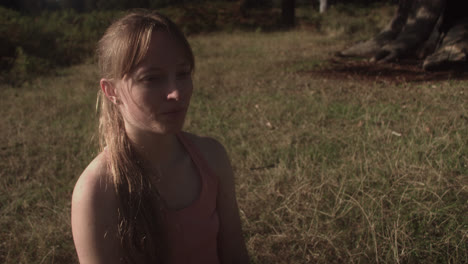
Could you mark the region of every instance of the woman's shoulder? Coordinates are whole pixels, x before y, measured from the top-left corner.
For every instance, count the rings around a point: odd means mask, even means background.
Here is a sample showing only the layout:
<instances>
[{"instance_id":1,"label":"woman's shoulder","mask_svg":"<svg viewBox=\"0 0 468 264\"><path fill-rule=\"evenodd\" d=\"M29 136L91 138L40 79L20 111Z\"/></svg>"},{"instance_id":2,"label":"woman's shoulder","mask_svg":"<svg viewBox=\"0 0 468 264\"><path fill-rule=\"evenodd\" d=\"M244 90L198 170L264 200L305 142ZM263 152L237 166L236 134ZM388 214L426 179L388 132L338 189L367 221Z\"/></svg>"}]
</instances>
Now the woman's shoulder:
<instances>
[{"instance_id":1,"label":"woman's shoulder","mask_svg":"<svg viewBox=\"0 0 468 264\"><path fill-rule=\"evenodd\" d=\"M97 223L105 225L108 222L113 221L117 214L118 206L118 200L111 175L107 165L108 164L105 152L103 152L96 157L81 174L74 187L72 198L72 225L78 222L84 221L86 222L91 220L96 221L101 221L104 223Z\"/></svg>"},{"instance_id":2,"label":"woman's shoulder","mask_svg":"<svg viewBox=\"0 0 468 264\"><path fill-rule=\"evenodd\" d=\"M191 133L183 132L185 137L189 139L199 151L210 167L221 180L227 177L232 177L232 169L229 157L225 148L219 141L211 137L199 136Z\"/></svg>"},{"instance_id":3,"label":"woman's shoulder","mask_svg":"<svg viewBox=\"0 0 468 264\"><path fill-rule=\"evenodd\" d=\"M106 160L105 153L101 153L91 162L78 179L73 192L71 214L73 236L77 252L81 263L119 263L121 256L116 255L115 251L119 249L118 234L117 228L118 224L118 201L113 183L111 179Z\"/></svg>"},{"instance_id":4,"label":"woman's shoulder","mask_svg":"<svg viewBox=\"0 0 468 264\"><path fill-rule=\"evenodd\" d=\"M187 132L183 132L184 136L189 139L200 152L203 156L209 162L215 161L221 159L227 159L228 157L225 147L217 140L211 137L201 136Z\"/></svg>"},{"instance_id":5,"label":"woman's shoulder","mask_svg":"<svg viewBox=\"0 0 468 264\"><path fill-rule=\"evenodd\" d=\"M105 196L109 196L108 199L111 199L115 193L113 186L113 181L110 173L108 167L107 157L105 152L102 152L90 163L80 176L76 182L73 194L73 200L78 199L76 198L82 199L84 195L84 197L97 197L104 198Z\"/></svg>"}]
</instances>

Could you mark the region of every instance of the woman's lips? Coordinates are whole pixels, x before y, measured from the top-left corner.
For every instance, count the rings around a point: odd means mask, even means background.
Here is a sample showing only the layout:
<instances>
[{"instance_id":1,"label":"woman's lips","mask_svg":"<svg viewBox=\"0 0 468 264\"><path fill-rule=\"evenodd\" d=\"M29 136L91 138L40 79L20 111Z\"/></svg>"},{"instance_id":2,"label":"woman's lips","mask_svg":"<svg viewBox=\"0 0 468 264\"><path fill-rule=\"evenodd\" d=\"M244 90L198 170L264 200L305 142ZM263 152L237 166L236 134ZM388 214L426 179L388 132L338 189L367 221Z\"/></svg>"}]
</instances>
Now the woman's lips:
<instances>
[{"instance_id":1,"label":"woman's lips","mask_svg":"<svg viewBox=\"0 0 468 264\"><path fill-rule=\"evenodd\" d=\"M162 116L172 119L173 118L178 118L185 114L186 110L186 108L175 108L177 109L173 109L162 112L161 113Z\"/></svg>"},{"instance_id":2,"label":"woman's lips","mask_svg":"<svg viewBox=\"0 0 468 264\"><path fill-rule=\"evenodd\" d=\"M169 110L162 112L161 113L161 114L166 115L176 114L182 112L186 111L185 110L185 108L177 108L175 109Z\"/></svg>"}]
</instances>

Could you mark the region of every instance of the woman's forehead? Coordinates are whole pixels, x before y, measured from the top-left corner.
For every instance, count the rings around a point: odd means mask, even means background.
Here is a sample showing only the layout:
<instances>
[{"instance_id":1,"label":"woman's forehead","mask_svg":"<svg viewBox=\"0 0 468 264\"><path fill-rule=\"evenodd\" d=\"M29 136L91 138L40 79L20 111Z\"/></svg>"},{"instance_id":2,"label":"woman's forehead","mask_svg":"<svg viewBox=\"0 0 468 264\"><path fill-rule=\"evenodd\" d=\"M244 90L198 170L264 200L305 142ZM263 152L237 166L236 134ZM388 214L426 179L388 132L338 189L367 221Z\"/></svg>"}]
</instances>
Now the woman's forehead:
<instances>
[{"instance_id":1,"label":"woman's forehead","mask_svg":"<svg viewBox=\"0 0 468 264\"><path fill-rule=\"evenodd\" d=\"M173 36L167 32L161 31L154 31L152 34L148 49L141 63L141 66L148 67L163 66L168 64L172 65L189 64L189 61L187 57L186 51L183 44Z\"/></svg>"}]
</instances>

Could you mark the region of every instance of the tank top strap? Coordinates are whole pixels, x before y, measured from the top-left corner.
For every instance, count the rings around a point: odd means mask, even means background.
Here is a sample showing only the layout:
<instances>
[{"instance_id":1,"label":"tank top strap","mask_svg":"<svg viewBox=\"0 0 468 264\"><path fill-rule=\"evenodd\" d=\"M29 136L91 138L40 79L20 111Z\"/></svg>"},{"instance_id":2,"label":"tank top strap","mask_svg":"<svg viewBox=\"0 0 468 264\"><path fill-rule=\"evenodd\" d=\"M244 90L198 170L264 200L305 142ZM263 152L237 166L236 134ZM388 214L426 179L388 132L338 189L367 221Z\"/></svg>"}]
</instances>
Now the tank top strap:
<instances>
[{"instance_id":1,"label":"tank top strap","mask_svg":"<svg viewBox=\"0 0 468 264\"><path fill-rule=\"evenodd\" d=\"M201 153L199 149L196 147L192 141L188 139L184 132L180 132L176 134L178 139L182 143L192 159L195 164L202 173L204 176L206 173L209 178L213 180L217 183L217 178L214 172L208 164L208 163Z\"/></svg>"}]
</instances>

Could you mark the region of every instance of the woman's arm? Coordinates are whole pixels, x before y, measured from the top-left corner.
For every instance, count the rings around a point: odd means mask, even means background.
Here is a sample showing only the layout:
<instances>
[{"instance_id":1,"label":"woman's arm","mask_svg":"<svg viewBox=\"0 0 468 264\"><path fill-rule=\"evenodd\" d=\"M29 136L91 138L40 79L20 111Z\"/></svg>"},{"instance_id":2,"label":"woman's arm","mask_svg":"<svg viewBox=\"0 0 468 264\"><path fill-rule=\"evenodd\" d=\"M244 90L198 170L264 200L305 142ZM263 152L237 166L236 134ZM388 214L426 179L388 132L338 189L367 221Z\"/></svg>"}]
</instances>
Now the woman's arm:
<instances>
[{"instance_id":1,"label":"woman's arm","mask_svg":"<svg viewBox=\"0 0 468 264\"><path fill-rule=\"evenodd\" d=\"M233 171L227 154L223 146L214 139L204 138L204 142L201 148L212 168L218 177L219 185L217 203L217 209L220 222L220 228L218 238L219 256L222 264L231 263L249 263L248 253L246 248L241 226L241 222L235 192L235 188Z\"/></svg>"},{"instance_id":2,"label":"woman's arm","mask_svg":"<svg viewBox=\"0 0 468 264\"><path fill-rule=\"evenodd\" d=\"M112 183L108 179L106 167L101 153L88 167L80 177L75 186L72 201L72 229L75 246L80 263L85 264L123 263L121 253L119 240L117 236L118 216L117 210L118 206L116 195Z\"/></svg>"}]
</instances>

